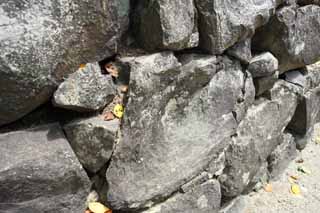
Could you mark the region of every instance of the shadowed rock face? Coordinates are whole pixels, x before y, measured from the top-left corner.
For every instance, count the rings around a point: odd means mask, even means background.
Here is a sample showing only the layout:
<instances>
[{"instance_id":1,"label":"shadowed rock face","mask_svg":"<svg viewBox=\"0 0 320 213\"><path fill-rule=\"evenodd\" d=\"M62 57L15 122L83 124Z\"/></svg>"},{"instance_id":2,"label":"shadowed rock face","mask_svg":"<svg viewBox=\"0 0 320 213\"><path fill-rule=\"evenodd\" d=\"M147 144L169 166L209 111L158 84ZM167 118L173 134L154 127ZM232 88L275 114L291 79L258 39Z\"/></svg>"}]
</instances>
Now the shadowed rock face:
<instances>
[{"instance_id":1,"label":"shadowed rock face","mask_svg":"<svg viewBox=\"0 0 320 213\"><path fill-rule=\"evenodd\" d=\"M274 1L270 0L196 0L196 5L198 10L199 16L200 47L214 54L221 54L223 51L232 46L237 42L253 36L255 29L267 23L276 6Z\"/></svg>"},{"instance_id":2,"label":"shadowed rock face","mask_svg":"<svg viewBox=\"0 0 320 213\"><path fill-rule=\"evenodd\" d=\"M0 135L1 150L0 167L0 212L31 212L61 212L65 213L72 212L83 212L85 207L84 203L90 188L90 182L88 178L64 136L59 124L52 124L43 127L16 132L9 133Z\"/></svg>"},{"instance_id":3,"label":"shadowed rock face","mask_svg":"<svg viewBox=\"0 0 320 213\"><path fill-rule=\"evenodd\" d=\"M109 56L115 52L119 38L128 25L128 19L129 0L111 1L84 0L76 1L69 0L63 1L40 0L36 1L18 1L10 0L0 2L0 76L0 126L18 119L49 99L58 83L69 73L74 72L81 63L93 62Z\"/></svg>"},{"instance_id":4,"label":"shadowed rock face","mask_svg":"<svg viewBox=\"0 0 320 213\"><path fill-rule=\"evenodd\" d=\"M310 5L308 4L320 5L320 1L318 0L297 0L297 3L301 5Z\"/></svg>"},{"instance_id":5,"label":"shadowed rock face","mask_svg":"<svg viewBox=\"0 0 320 213\"><path fill-rule=\"evenodd\" d=\"M257 49L270 51L279 61L279 69L281 73L290 70L302 67L306 65L314 63L320 59L320 51L319 53L320 45L320 7L315 5L310 5L298 8L295 6L285 7L278 10L275 16L271 19L269 23L258 31L253 40L253 46Z\"/></svg>"},{"instance_id":6,"label":"shadowed rock face","mask_svg":"<svg viewBox=\"0 0 320 213\"><path fill-rule=\"evenodd\" d=\"M197 21L196 10L194 6L193 0L176 0L174 1L158 0L151 1L147 0L143 0L138 2L136 13L136 24L135 26L139 43L145 48L149 50L157 50L164 49L177 50L194 47L198 46L199 36L197 26Z\"/></svg>"}]
</instances>

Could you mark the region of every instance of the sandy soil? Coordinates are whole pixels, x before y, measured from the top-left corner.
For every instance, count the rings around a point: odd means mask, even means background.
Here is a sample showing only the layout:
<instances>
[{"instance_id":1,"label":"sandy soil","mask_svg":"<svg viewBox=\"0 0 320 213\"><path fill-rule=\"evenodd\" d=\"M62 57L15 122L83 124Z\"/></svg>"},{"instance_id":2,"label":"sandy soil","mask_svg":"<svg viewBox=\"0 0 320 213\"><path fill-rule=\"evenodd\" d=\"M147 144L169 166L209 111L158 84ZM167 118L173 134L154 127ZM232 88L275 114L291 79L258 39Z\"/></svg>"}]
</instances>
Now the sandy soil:
<instances>
[{"instance_id":1,"label":"sandy soil","mask_svg":"<svg viewBox=\"0 0 320 213\"><path fill-rule=\"evenodd\" d=\"M320 133L320 125L316 125L313 138L308 144L306 148L301 152L300 151L295 161L291 162L289 166L279 178L277 181L271 181L272 187L272 192L267 192L263 190L258 191L245 196L246 207L243 213L320 213L320 144L315 143L315 135ZM299 177L297 181L301 191L301 195L295 195L290 192L291 185L288 178L292 175ZM301 165L310 170L311 174L307 175L297 171L297 167ZM295 162L300 159L303 159L303 163Z\"/></svg>"}]
</instances>

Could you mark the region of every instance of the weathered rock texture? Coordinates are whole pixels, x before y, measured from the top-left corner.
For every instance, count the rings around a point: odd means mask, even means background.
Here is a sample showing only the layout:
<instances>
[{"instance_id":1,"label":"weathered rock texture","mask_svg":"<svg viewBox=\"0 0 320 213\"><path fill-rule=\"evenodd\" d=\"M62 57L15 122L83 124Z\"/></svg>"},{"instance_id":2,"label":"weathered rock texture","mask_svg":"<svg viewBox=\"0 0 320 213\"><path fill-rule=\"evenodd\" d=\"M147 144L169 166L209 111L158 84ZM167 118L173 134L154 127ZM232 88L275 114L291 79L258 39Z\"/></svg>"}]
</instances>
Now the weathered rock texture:
<instances>
[{"instance_id":1,"label":"weathered rock texture","mask_svg":"<svg viewBox=\"0 0 320 213\"><path fill-rule=\"evenodd\" d=\"M59 131L60 139L53 139L50 129L58 126L51 126L44 130L8 133L0 136L0 150L4 157L0 159L0 212L78 212L88 187L88 182L75 156L77 156L92 179L93 187L101 201L115 212L198 212L202 213L229 212L241 212L245 204L240 195L259 189L271 178L276 178L300 149L304 148L316 122L320 122L320 65L313 63L320 59L320 7L316 5L318 1L300 0L152 0L130 1L130 25L128 33L124 34L128 24L129 0L82 1L77 2L40 0L23 3L8 1L0 4L0 111L0 126L13 121L27 113L54 94L52 103L64 113L50 113L50 121L58 121L63 124L66 135L76 155L70 152L70 148ZM30 113L23 126L13 124L0 130L4 132L49 121ZM104 121L105 116L118 102L124 105L124 117L119 120ZM103 68L108 62L115 62L120 77L111 77ZM121 55L108 56L117 52L119 46ZM88 64L79 70L80 63Z\"/></svg>"},{"instance_id":2,"label":"weathered rock texture","mask_svg":"<svg viewBox=\"0 0 320 213\"><path fill-rule=\"evenodd\" d=\"M222 186L223 195L230 197L240 194L248 185L253 177L258 171L261 165L271 153L277 145L277 140L281 133L285 128L294 114L297 104L297 96L294 92L294 88L286 83L279 81L270 91L271 100L259 100L251 107L249 109L246 116L239 125L237 132L237 137L233 137L232 141L226 153L226 167L224 173L220 178ZM264 131L266 127L269 131Z\"/></svg>"},{"instance_id":3,"label":"weathered rock texture","mask_svg":"<svg viewBox=\"0 0 320 213\"><path fill-rule=\"evenodd\" d=\"M129 0L109 1L93 1L89 0L73 1L69 0L61 1L40 0L36 1L13 1L0 1L0 76L0 125L14 121L28 113L49 99L58 83L67 74L75 71L80 64L100 60L116 52L118 40L128 26L128 20Z\"/></svg>"},{"instance_id":4,"label":"weathered rock texture","mask_svg":"<svg viewBox=\"0 0 320 213\"><path fill-rule=\"evenodd\" d=\"M169 213L184 212L194 212L205 213L210 212L212 213L217 212L220 207L221 200L220 183L216 180L208 180L208 181L198 185L195 187L184 193L178 193L174 195L167 200L165 202L155 206L146 211L143 211L143 213L160 213L165 212Z\"/></svg>"},{"instance_id":5,"label":"weathered rock texture","mask_svg":"<svg viewBox=\"0 0 320 213\"><path fill-rule=\"evenodd\" d=\"M290 70L303 67L306 65L314 63L320 59L320 54L319 50L320 46L320 7L315 5L310 5L302 7L290 6L279 9L276 14L267 25L263 27L258 31L253 40L254 46L257 49L270 51L279 61L279 69L281 73Z\"/></svg>"},{"instance_id":6,"label":"weathered rock texture","mask_svg":"<svg viewBox=\"0 0 320 213\"><path fill-rule=\"evenodd\" d=\"M293 135L287 134L283 134L279 139L280 144L277 147L271 154L268 158L268 164L269 162L268 168L271 177L274 178L278 177L285 169L287 167L291 160L295 159L297 155L296 145L292 136Z\"/></svg>"},{"instance_id":7,"label":"weathered rock texture","mask_svg":"<svg viewBox=\"0 0 320 213\"><path fill-rule=\"evenodd\" d=\"M237 42L253 36L256 28L260 27L264 24L267 23L276 6L274 1L271 0L259 1L248 0L244 1L222 0L196 0L196 5L198 9L199 15L200 46L213 54L221 54L223 51L232 46Z\"/></svg>"},{"instance_id":8,"label":"weathered rock texture","mask_svg":"<svg viewBox=\"0 0 320 213\"><path fill-rule=\"evenodd\" d=\"M1 154L0 163L0 212L63 212L67 213L84 211L84 203L90 187L90 183L88 178L64 136L59 124L54 124L45 126L39 128L5 134L0 135L0 150Z\"/></svg>"},{"instance_id":9,"label":"weathered rock texture","mask_svg":"<svg viewBox=\"0 0 320 213\"><path fill-rule=\"evenodd\" d=\"M137 37L140 44L145 48L150 50L165 49L177 50L194 47L198 46L199 36L197 25L197 15L193 0L178 0L174 1L158 0L148 1L150 0L142 0L137 3L135 24Z\"/></svg>"},{"instance_id":10,"label":"weathered rock texture","mask_svg":"<svg viewBox=\"0 0 320 213\"><path fill-rule=\"evenodd\" d=\"M252 74L253 78L259 77L263 77L272 75L274 72L278 70L278 61L271 53L267 52L268 53L263 53L256 56L251 59L248 66L248 71Z\"/></svg>"},{"instance_id":11,"label":"weathered rock texture","mask_svg":"<svg viewBox=\"0 0 320 213\"><path fill-rule=\"evenodd\" d=\"M101 109L111 102L114 97L117 93L117 91L113 82L111 75L103 75L98 63L93 64L86 64L85 68L80 68L74 73L69 76L58 88L55 92L53 97L53 101L54 105L64 108L69 109L80 111L93 111Z\"/></svg>"},{"instance_id":12,"label":"weathered rock texture","mask_svg":"<svg viewBox=\"0 0 320 213\"><path fill-rule=\"evenodd\" d=\"M227 50L227 54L234 57L242 62L242 63L247 64L249 63L252 58L251 47L251 39L249 38L247 39L239 42L234 45Z\"/></svg>"},{"instance_id":13,"label":"weathered rock texture","mask_svg":"<svg viewBox=\"0 0 320 213\"><path fill-rule=\"evenodd\" d=\"M237 123L231 111L244 111L248 104L253 101L254 95L252 79L247 81L239 63L235 63L227 58L218 59L213 56L192 55L182 57L182 66L170 52L165 53L157 54L136 58L132 63L132 67L129 96L122 134L124 138L117 147L106 175L109 186L108 198L114 208L140 208L160 199L167 197L207 166L212 157L224 147L234 133Z\"/></svg>"},{"instance_id":14,"label":"weathered rock texture","mask_svg":"<svg viewBox=\"0 0 320 213\"><path fill-rule=\"evenodd\" d=\"M104 121L103 118L97 117L91 117L93 118L79 119L71 122L64 126L64 128L67 137L73 149L79 160L85 168L94 173L103 167L111 157L113 150L117 132L120 124L119 120L117 119L110 121Z\"/></svg>"},{"instance_id":15,"label":"weathered rock texture","mask_svg":"<svg viewBox=\"0 0 320 213\"><path fill-rule=\"evenodd\" d=\"M269 76L268 76L257 78L254 79L255 90L256 92L256 96L260 96L261 95L265 92L271 89L276 81L277 81L279 77L279 73L277 70L273 75Z\"/></svg>"}]
</instances>

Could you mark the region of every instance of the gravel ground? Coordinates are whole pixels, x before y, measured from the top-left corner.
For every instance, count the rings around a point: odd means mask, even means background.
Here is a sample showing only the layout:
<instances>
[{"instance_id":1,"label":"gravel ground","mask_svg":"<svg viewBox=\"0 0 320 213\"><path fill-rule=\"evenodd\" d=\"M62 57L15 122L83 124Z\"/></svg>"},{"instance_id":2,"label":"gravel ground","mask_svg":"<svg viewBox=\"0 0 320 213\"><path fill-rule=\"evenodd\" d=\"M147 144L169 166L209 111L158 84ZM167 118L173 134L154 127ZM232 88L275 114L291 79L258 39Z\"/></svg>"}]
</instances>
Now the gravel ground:
<instances>
[{"instance_id":1,"label":"gravel ground","mask_svg":"<svg viewBox=\"0 0 320 213\"><path fill-rule=\"evenodd\" d=\"M272 192L267 192L262 189L258 192L254 192L248 195L244 196L246 204L243 213L279 213L277 212L286 213L320 213L320 144L315 143L315 136L317 133L320 137L320 125L316 125L313 138L308 144L306 148L301 152L300 151L295 161L292 161L284 172L279 178L279 180L270 182L272 186ZM295 195L290 192L291 185L288 178L292 175L298 176L297 182L301 189L301 195ZM307 175L297 171L297 167L301 165L311 171L311 174ZM295 162L300 159L304 159L303 163Z\"/></svg>"}]
</instances>

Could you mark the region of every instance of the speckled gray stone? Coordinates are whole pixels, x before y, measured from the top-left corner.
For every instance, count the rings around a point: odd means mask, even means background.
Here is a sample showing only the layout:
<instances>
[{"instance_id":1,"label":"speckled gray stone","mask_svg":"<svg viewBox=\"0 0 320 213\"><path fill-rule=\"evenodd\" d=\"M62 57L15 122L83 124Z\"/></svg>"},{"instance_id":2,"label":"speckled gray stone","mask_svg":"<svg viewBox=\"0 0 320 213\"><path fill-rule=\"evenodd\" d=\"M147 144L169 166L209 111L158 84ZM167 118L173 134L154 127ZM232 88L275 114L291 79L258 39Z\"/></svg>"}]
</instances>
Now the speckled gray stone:
<instances>
[{"instance_id":1,"label":"speckled gray stone","mask_svg":"<svg viewBox=\"0 0 320 213\"><path fill-rule=\"evenodd\" d=\"M76 212L84 212L86 197L89 192L90 186L90 182L85 172L64 136L61 127L57 124L48 125L23 131L13 132L0 135L0 150L1 154L0 163L0 212L61 212L65 213Z\"/></svg>"},{"instance_id":2,"label":"speckled gray stone","mask_svg":"<svg viewBox=\"0 0 320 213\"><path fill-rule=\"evenodd\" d=\"M85 0L75 1L71 0L59 1L44 0L30 1L21 1L9 0L0 2L0 97L0 125L17 120L48 100L61 80L69 74L77 70L80 64L101 60L117 52L119 37L126 31L128 24L129 0L106 1L92 0Z\"/></svg>"}]
</instances>

